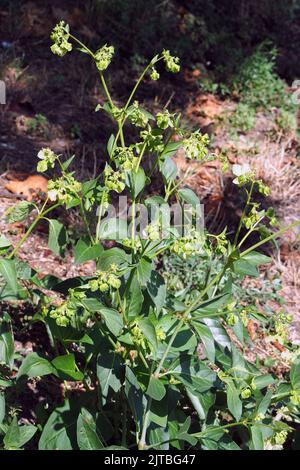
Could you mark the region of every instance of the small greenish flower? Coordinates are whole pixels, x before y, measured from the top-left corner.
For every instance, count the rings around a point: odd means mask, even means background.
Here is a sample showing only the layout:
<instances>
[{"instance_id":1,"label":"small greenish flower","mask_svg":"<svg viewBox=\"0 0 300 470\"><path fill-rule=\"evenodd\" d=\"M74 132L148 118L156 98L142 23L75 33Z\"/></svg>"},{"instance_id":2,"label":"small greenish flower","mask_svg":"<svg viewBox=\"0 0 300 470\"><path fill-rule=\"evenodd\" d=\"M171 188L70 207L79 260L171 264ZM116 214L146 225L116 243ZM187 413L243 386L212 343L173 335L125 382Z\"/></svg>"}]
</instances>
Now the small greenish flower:
<instances>
[{"instance_id":1,"label":"small greenish flower","mask_svg":"<svg viewBox=\"0 0 300 470\"><path fill-rule=\"evenodd\" d=\"M103 71L107 69L107 68L110 64L114 54L114 48L113 46L109 46L106 44L98 50L96 52L94 56L95 61L96 63L96 67L97 67L99 71Z\"/></svg>"},{"instance_id":2,"label":"small greenish flower","mask_svg":"<svg viewBox=\"0 0 300 470\"><path fill-rule=\"evenodd\" d=\"M132 326L131 333L135 344L145 350L146 348L145 338L143 333L137 322L134 322Z\"/></svg>"},{"instance_id":3,"label":"small greenish flower","mask_svg":"<svg viewBox=\"0 0 300 470\"><path fill-rule=\"evenodd\" d=\"M64 22L65 21L60 21L54 28L52 32L50 37L54 44L51 47L51 51L55 54L61 57L72 50L72 44L68 41L70 36L69 31L69 25Z\"/></svg>"},{"instance_id":4,"label":"small greenish flower","mask_svg":"<svg viewBox=\"0 0 300 470\"><path fill-rule=\"evenodd\" d=\"M113 156L113 158L116 163L122 170L126 171L130 171L136 168L138 162L138 158L134 155L133 147L131 146L129 147L116 147Z\"/></svg>"},{"instance_id":5,"label":"small greenish flower","mask_svg":"<svg viewBox=\"0 0 300 470\"><path fill-rule=\"evenodd\" d=\"M300 405L300 391L296 390L292 390L290 396L290 400L293 405L298 406Z\"/></svg>"},{"instance_id":6,"label":"small greenish flower","mask_svg":"<svg viewBox=\"0 0 300 470\"><path fill-rule=\"evenodd\" d=\"M187 236L176 238L170 250L177 255L182 257L184 259L194 255L199 255L204 253L204 241L203 237L201 233L195 230L191 230Z\"/></svg>"},{"instance_id":7,"label":"small greenish flower","mask_svg":"<svg viewBox=\"0 0 300 470\"><path fill-rule=\"evenodd\" d=\"M258 222L264 217L265 213L264 211L259 211L257 210L258 206L258 204L253 204L249 214L243 219L243 223L247 229L250 229Z\"/></svg>"},{"instance_id":8,"label":"small greenish flower","mask_svg":"<svg viewBox=\"0 0 300 470\"><path fill-rule=\"evenodd\" d=\"M180 71L179 58L177 57L171 56L170 52L171 51L163 49L162 56L166 65L167 72L168 71L169 71L173 73L177 73Z\"/></svg>"},{"instance_id":9,"label":"small greenish flower","mask_svg":"<svg viewBox=\"0 0 300 470\"><path fill-rule=\"evenodd\" d=\"M254 421L263 421L261 420L265 419L265 415L261 413L259 413L254 417Z\"/></svg>"},{"instance_id":10,"label":"small greenish flower","mask_svg":"<svg viewBox=\"0 0 300 470\"><path fill-rule=\"evenodd\" d=\"M274 209L271 207L269 207L266 213L266 216L269 220L270 225L273 227L277 225L278 221L276 217Z\"/></svg>"},{"instance_id":11,"label":"small greenish flower","mask_svg":"<svg viewBox=\"0 0 300 470\"><path fill-rule=\"evenodd\" d=\"M241 392L241 397L242 399L246 399L250 398L250 397L252 393L250 388L244 388Z\"/></svg>"},{"instance_id":12,"label":"small greenish flower","mask_svg":"<svg viewBox=\"0 0 300 470\"><path fill-rule=\"evenodd\" d=\"M174 126L174 115L169 113L168 109L163 112L162 113L158 113L156 117L157 125L159 128L164 130L170 127L171 128L175 127Z\"/></svg>"},{"instance_id":13,"label":"small greenish flower","mask_svg":"<svg viewBox=\"0 0 300 470\"><path fill-rule=\"evenodd\" d=\"M149 116L148 115L144 110L140 108L138 101L134 101L133 105L131 106L129 111L128 118L129 122L137 127L145 128L147 125L149 120Z\"/></svg>"},{"instance_id":14,"label":"small greenish flower","mask_svg":"<svg viewBox=\"0 0 300 470\"><path fill-rule=\"evenodd\" d=\"M119 171L114 171L110 165L106 164L106 166L104 170L105 181L105 185L108 190L115 191L118 193L120 193L124 190L125 186L124 179L125 181L125 174Z\"/></svg>"},{"instance_id":15,"label":"small greenish flower","mask_svg":"<svg viewBox=\"0 0 300 470\"><path fill-rule=\"evenodd\" d=\"M68 298L61 305L50 311L50 317L54 319L58 326L65 327L69 325L75 316L78 308L80 306L80 302L86 298L85 293L81 291L77 291L74 289L69 289Z\"/></svg>"},{"instance_id":16,"label":"small greenish flower","mask_svg":"<svg viewBox=\"0 0 300 470\"><path fill-rule=\"evenodd\" d=\"M157 153L161 153L164 149L163 137L162 135L150 130L143 130L145 131L141 131L140 135L143 140L146 144L149 151L152 152Z\"/></svg>"},{"instance_id":17,"label":"small greenish flower","mask_svg":"<svg viewBox=\"0 0 300 470\"><path fill-rule=\"evenodd\" d=\"M159 222L157 221L147 225L147 226L144 231L147 236L148 236L150 241L156 241L160 239L161 237L160 233L161 229L161 226Z\"/></svg>"},{"instance_id":18,"label":"small greenish flower","mask_svg":"<svg viewBox=\"0 0 300 470\"><path fill-rule=\"evenodd\" d=\"M244 185L250 181L253 181L255 176L254 172L250 168L249 164L246 163L242 165L236 164L232 165L232 170L233 174L237 177L233 180L233 183L239 186L243 186Z\"/></svg>"},{"instance_id":19,"label":"small greenish flower","mask_svg":"<svg viewBox=\"0 0 300 470\"><path fill-rule=\"evenodd\" d=\"M208 149L207 147L209 143L209 138L207 134L203 134L198 130L191 134L189 138L184 139L182 143L185 149L187 158L194 159L201 161L206 157L208 153Z\"/></svg>"},{"instance_id":20,"label":"small greenish flower","mask_svg":"<svg viewBox=\"0 0 300 470\"><path fill-rule=\"evenodd\" d=\"M270 194L270 190L269 186L268 186L261 180L256 180L256 184L258 185L258 190L262 195L267 196Z\"/></svg>"},{"instance_id":21,"label":"small greenish flower","mask_svg":"<svg viewBox=\"0 0 300 470\"><path fill-rule=\"evenodd\" d=\"M152 70L150 76L153 81L157 81L160 77L160 75L154 66L153 68L152 66Z\"/></svg>"},{"instance_id":22,"label":"small greenish flower","mask_svg":"<svg viewBox=\"0 0 300 470\"><path fill-rule=\"evenodd\" d=\"M274 437L274 438L276 444L283 445L284 444L286 440L288 435L288 431L283 430L281 431L276 433Z\"/></svg>"},{"instance_id":23,"label":"small greenish flower","mask_svg":"<svg viewBox=\"0 0 300 470\"><path fill-rule=\"evenodd\" d=\"M58 158L56 154L49 148L42 148L38 153L38 158L42 161L38 162L37 169L38 172L44 172L48 170L50 168L54 168L56 159Z\"/></svg>"},{"instance_id":24,"label":"small greenish flower","mask_svg":"<svg viewBox=\"0 0 300 470\"><path fill-rule=\"evenodd\" d=\"M166 339L166 334L162 328L157 328L156 331L156 335L158 340L163 341Z\"/></svg>"},{"instance_id":25,"label":"small greenish flower","mask_svg":"<svg viewBox=\"0 0 300 470\"><path fill-rule=\"evenodd\" d=\"M232 312L230 312L227 316L226 320L227 320L228 325L233 326L231 327L235 326L238 320L238 317Z\"/></svg>"},{"instance_id":26,"label":"small greenish flower","mask_svg":"<svg viewBox=\"0 0 300 470\"><path fill-rule=\"evenodd\" d=\"M58 201L67 204L69 204L78 194L81 191L82 187L81 183L76 180L71 174L67 174L56 180L48 180L48 196L51 201Z\"/></svg>"},{"instance_id":27,"label":"small greenish flower","mask_svg":"<svg viewBox=\"0 0 300 470\"><path fill-rule=\"evenodd\" d=\"M89 281L89 286L92 292L95 292L99 290L102 292L107 292L111 287L115 289L119 289L121 285L121 282L117 275L118 267L113 263L108 271L96 271L96 279Z\"/></svg>"}]
</instances>

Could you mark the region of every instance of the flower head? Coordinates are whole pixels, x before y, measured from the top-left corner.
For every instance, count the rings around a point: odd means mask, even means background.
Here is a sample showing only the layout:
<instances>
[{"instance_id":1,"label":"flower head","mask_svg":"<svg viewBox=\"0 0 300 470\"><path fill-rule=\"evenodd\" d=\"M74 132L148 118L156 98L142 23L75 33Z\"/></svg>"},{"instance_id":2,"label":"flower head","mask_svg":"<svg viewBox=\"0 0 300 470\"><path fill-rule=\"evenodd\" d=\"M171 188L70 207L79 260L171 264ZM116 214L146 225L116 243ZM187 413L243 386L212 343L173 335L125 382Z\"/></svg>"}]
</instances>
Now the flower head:
<instances>
[{"instance_id":1,"label":"flower head","mask_svg":"<svg viewBox=\"0 0 300 470\"><path fill-rule=\"evenodd\" d=\"M98 50L96 52L94 57L95 59L96 65L99 71L103 71L107 69L107 68L110 64L114 54L114 48L113 46L109 46L106 44Z\"/></svg>"},{"instance_id":2,"label":"flower head","mask_svg":"<svg viewBox=\"0 0 300 470\"><path fill-rule=\"evenodd\" d=\"M162 55L166 65L166 69L171 72L173 73L177 73L180 71L179 58L174 56L171 56L170 51L164 49L162 53Z\"/></svg>"},{"instance_id":3,"label":"flower head","mask_svg":"<svg viewBox=\"0 0 300 470\"><path fill-rule=\"evenodd\" d=\"M42 148L38 153L38 158L42 161L38 162L37 169L38 172L44 172L48 170L48 168L54 168L55 162L56 158L57 160L57 155L49 148Z\"/></svg>"},{"instance_id":4,"label":"flower head","mask_svg":"<svg viewBox=\"0 0 300 470\"><path fill-rule=\"evenodd\" d=\"M117 191L115 192L120 193L124 190L125 186L125 182L124 184L125 177L124 173L123 173L119 171L114 171L111 166L107 164L104 170L105 181L105 185L108 190Z\"/></svg>"},{"instance_id":5,"label":"flower head","mask_svg":"<svg viewBox=\"0 0 300 470\"><path fill-rule=\"evenodd\" d=\"M54 44L51 47L51 51L55 54L59 56L64 56L68 51L69 53L72 49L72 44L68 41L70 36L69 31L69 25L64 22L65 21L60 21L54 28L52 32L50 37Z\"/></svg>"},{"instance_id":6,"label":"flower head","mask_svg":"<svg viewBox=\"0 0 300 470\"><path fill-rule=\"evenodd\" d=\"M193 159L200 160L204 159L208 153L208 149L207 147L209 143L209 138L207 134L203 134L198 130L190 135L190 137L183 140L183 146L185 149L187 158Z\"/></svg>"}]
</instances>

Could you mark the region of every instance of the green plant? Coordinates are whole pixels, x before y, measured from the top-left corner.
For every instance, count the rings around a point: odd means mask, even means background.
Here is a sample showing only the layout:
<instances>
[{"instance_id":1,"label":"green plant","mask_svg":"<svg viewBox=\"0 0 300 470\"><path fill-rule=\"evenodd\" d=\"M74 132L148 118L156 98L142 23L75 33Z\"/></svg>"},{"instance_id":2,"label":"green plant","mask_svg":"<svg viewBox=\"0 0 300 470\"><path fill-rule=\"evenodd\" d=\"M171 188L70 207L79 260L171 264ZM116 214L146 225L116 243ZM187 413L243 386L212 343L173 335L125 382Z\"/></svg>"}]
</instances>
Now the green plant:
<instances>
[{"instance_id":1,"label":"green plant","mask_svg":"<svg viewBox=\"0 0 300 470\"><path fill-rule=\"evenodd\" d=\"M153 117L134 100L136 91L147 73L157 80L159 64L164 62L168 71L179 72L179 60L165 50L150 61L137 81L125 105L117 108L108 89L104 74L113 57L114 47L106 45L94 53L70 33L68 26L62 21L52 32L52 51L60 56L70 52L74 44L95 63L108 101L96 109L105 111L115 123L115 130L107 143L108 163L94 180L79 182L68 169L74 157L64 160L49 149L39 151L39 172L59 168L60 176L49 181L48 196L42 207L22 200L7 215L8 221L26 220L30 214L36 214L27 231L15 247L3 234L0 239L0 273L3 280L0 300L31 301L37 309L32 322L41 322L46 326L52 347L47 356L32 351L21 361L14 351L11 319L7 313L1 320L0 341L1 380L0 427L3 447L24 447L24 428L17 426L18 439L10 440L9 436L18 423L5 412L13 389L36 377L46 380L49 374L64 385L64 402L51 410L51 414L37 422L41 430L38 449L160 449L192 447L196 449L258 449L282 445L294 430L285 419L273 420L273 413L285 406L285 416L297 416L300 402L300 362L294 361L289 378L279 380L247 361L227 333L232 324L229 313L232 308L232 288L235 277L258 276L258 265L268 263L271 259L255 250L300 223L296 222L275 232L268 231L263 222L275 223L272 212L260 210L258 204L251 202L254 187L262 194L268 194L268 189L247 166L235 166L235 183L247 192L247 203L233 243L226 237L226 232L216 235L197 230L194 226L182 235L175 226L165 230L163 209L169 201L175 200L181 205L188 202L187 218L191 222L197 214L199 200L194 192L177 179L177 169L172 157L181 145L185 148L187 158L203 161L209 158L207 137L198 131L186 136L179 128L179 117L166 110ZM55 218L48 218L56 207L68 208L80 207L87 234L78 240L74 248L75 264L95 259L95 272L90 276L79 276L65 280L50 276L42 277L18 258L18 251L42 218L49 222L49 247L59 256L66 246L65 226ZM206 267L203 278L179 299L154 264L169 251L186 260L192 258ZM103 219L111 196L126 192L131 201L129 232L123 218ZM147 188L155 171L162 179L164 193L160 196L147 195ZM154 216L142 231L138 231L141 220L138 213L141 201ZM127 144L124 129L125 121L140 130L138 142ZM249 248L242 247L252 232L261 233L262 239ZM75 382L81 383L86 391L80 397L72 395L71 384ZM108 238L115 240L115 247L107 248L101 242ZM143 164L151 161L151 171L146 175ZM30 438L37 429L26 429L26 436ZM98 206L96 224L90 221ZM181 141L171 141L174 134L181 136ZM242 226L247 228L246 235L240 236ZM236 323L242 324L243 317L238 314ZM205 353L199 358L199 343Z\"/></svg>"}]
</instances>

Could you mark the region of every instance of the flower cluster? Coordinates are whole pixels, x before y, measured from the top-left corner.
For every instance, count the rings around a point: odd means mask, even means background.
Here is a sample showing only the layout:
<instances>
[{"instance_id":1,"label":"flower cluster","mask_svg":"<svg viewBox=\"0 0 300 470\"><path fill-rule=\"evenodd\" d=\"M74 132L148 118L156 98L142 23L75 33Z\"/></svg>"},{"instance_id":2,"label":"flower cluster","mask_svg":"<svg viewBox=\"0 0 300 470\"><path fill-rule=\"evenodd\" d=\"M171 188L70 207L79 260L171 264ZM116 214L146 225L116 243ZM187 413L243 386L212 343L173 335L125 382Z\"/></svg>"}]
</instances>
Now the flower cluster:
<instances>
[{"instance_id":1,"label":"flower cluster","mask_svg":"<svg viewBox=\"0 0 300 470\"><path fill-rule=\"evenodd\" d=\"M204 250L204 242L203 237L200 232L198 232L195 230L191 230L189 234L186 236L175 239L175 240L170 250L177 255L185 259L190 256L199 254L203 254Z\"/></svg>"},{"instance_id":2,"label":"flower cluster","mask_svg":"<svg viewBox=\"0 0 300 470\"><path fill-rule=\"evenodd\" d=\"M244 388L241 392L241 398L244 399L250 398L250 397L252 393L251 389L249 388Z\"/></svg>"},{"instance_id":3,"label":"flower cluster","mask_svg":"<svg viewBox=\"0 0 300 470\"><path fill-rule=\"evenodd\" d=\"M74 289L69 289L69 294L68 299L59 306L54 309L50 311L50 317L54 319L58 326L66 327L70 324L72 320L75 316L78 308L79 303L86 298L85 292L77 291Z\"/></svg>"},{"instance_id":4,"label":"flower cluster","mask_svg":"<svg viewBox=\"0 0 300 470\"><path fill-rule=\"evenodd\" d=\"M167 71L174 73L178 73L180 71L179 58L177 57L171 56L170 51L164 49L162 53L162 55L164 62L165 62Z\"/></svg>"},{"instance_id":5,"label":"flower cluster","mask_svg":"<svg viewBox=\"0 0 300 470\"><path fill-rule=\"evenodd\" d=\"M173 128L174 126L174 115L168 112L170 111L166 110L165 111L156 115L156 119L157 125L159 128L164 130L170 127Z\"/></svg>"},{"instance_id":6,"label":"flower cluster","mask_svg":"<svg viewBox=\"0 0 300 470\"><path fill-rule=\"evenodd\" d=\"M107 292L111 286L113 289L119 289L121 285L121 282L117 275L118 267L113 263L108 271L96 271L97 278L89 281L89 286L92 292L95 292L99 290L102 292Z\"/></svg>"},{"instance_id":7,"label":"flower cluster","mask_svg":"<svg viewBox=\"0 0 300 470\"><path fill-rule=\"evenodd\" d=\"M129 111L128 118L129 122L137 127L145 128L148 123L149 119L147 113L140 108L138 101L134 101L133 105L131 106Z\"/></svg>"},{"instance_id":8,"label":"flower cluster","mask_svg":"<svg viewBox=\"0 0 300 470\"><path fill-rule=\"evenodd\" d=\"M251 169L248 163L242 165L238 164L235 164L232 166L232 170L233 174L237 177L233 180L233 183L239 186L242 186L246 184L251 181L253 181L255 177L255 174Z\"/></svg>"},{"instance_id":9,"label":"flower cluster","mask_svg":"<svg viewBox=\"0 0 300 470\"><path fill-rule=\"evenodd\" d=\"M300 392L297 390L292 390L291 392L290 399L291 403L296 406L299 406L300 404Z\"/></svg>"},{"instance_id":10,"label":"flower cluster","mask_svg":"<svg viewBox=\"0 0 300 470\"><path fill-rule=\"evenodd\" d=\"M150 241L156 241L160 239L161 237L161 226L159 222L157 221L147 225L147 226L144 231L146 236L148 236Z\"/></svg>"},{"instance_id":11,"label":"flower cluster","mask_svg":"<svg viewBox=\"0 0 300 470\"><path fill-rule=\"evenodd\" d=\"M243 223L247 229L251 229L256 223L264 217L265 213L264 211L258 211L259 204L253 203L249 214L243 219Z\"/></svg>"},{"instance_id":12,"label":"flower cluster","mask_svg":"<svg viewBox=\"0 0 300 470\"><path fill-rule=\"evenodd\" d=\"M64 22L65 21L60 21L54 28L51 34L51 39L54 43L51 47L51 51L55 54L62 57L63 56L68 52L72 51L72 44L68 41L70 36L69 31L69 25Z\"/></svg>"},{"instance_id":13,"label":"flower cluster","mask_svg":"<svg viewBox=\"0 0 300 470\"><path fill-rule=\"evenodd\" d=\"M113 156L113 158L116 163L122 170L126 171L130 171L136 168L138 160L138 159L134 154L133 148L131 146L129 147L116 147Z\"/></svg>"},{"instance_id":14,"label":"flower cluster","mask_svg":"<svg viewBox=\"0 0 300 470\"><path fill-rule=\"evenodd\" d=\"M81 191L82 187L81 183L76 180L71 174L63 175L63 176L56 180L49 180L48 185L48 196L51 201L58 201L67 204L71 202L74 197L77 197L79 192Z\"/></svg>"},{"instance_id":15,"label":"flower cluster","mask_svg":"<svg viewBox=\"0 0 300 470\"><path fill-rule=\"evenodd\" d=\"M125 176L122 172L118 171L114 171L111 166L107 164L104 170L105 181L105 185L108 190L117 191L115 192L120 193L124 190L125 186L124 179L125 181Z\"/></svg>"},{"instance_id":16,"label":"flower cluster","mask_svg":"<svg viewBox=\"0 0 300 470\"><path fill-rule=\"evenodd\" d=\"M164 149L163 137L160 133L156 133L155 130L145 130L140 133L141 137L146 144L150 152L154 152L161 153Z\"/></svg>"},{"instance_id":17,"label":"flower cluster","mask_svg":"<svg viewBox=\"0 0 300 470\"><path fill-rule=\"evenodd\" d=\"M146 348L145 337L137 322L134 322L133 324L133 328L131 329L131 333L133 337L135 344L145 350Z\"/></svg>"},{"instance_id":18,"label":"flower cluster","mask_svg":"<svg viewBox=\"0 0 300 470\"><path fill-rule=\"evenodd\" d=\"M209 138L207 134L203 134L198 130L190 135L190 137L183 140L183 146L186 152L186 156L191 159L202 160L206 157L208 153L208 149L207 147L209 143Z\"/></svg>"},{"instance_id":19,"label":"flower cluster","mask_svg":"<svg viewBox=\"0 0 300 470\"><path fill-rule=\"evenodd\" d=\"M157 68L153 67L152 68L151 72L150 77L153 81L157 81L160 77L160 75L156 69Z\"/></svg>"},{"instance_id":20,"label":"flower cluster","mask_svg":"<svg viewBox=\"0 0 300 470\"><path fill-rule=\"evenodd\" d=\"M283 445L285 442L287 438L289 430L283 430L279 432L276 432L274 436L270 439L266 439L264 446L264 450L281 450L283 449Z\"/></svg>"},{"instance_id":21,"label":"flower cluster","mask_svg":"<svg viewBox=\"0 0 300 470\"><path fill-rule=\"evenodd\" d=\"M114 48L113 46L109 46L106 44L98 50L96 52L94 56L95 62L96 62L96 66L99 71L103 71L107 69L107 68L110 64L114 54Z\"/></svg>"},{"instance_id":22,"label":"flower cluster","mask_svg":"<svg viewBox=\"0 0 300 470\"><path fill-rule=\"evenodd\" d=\"M54 168L55 162L57 158L57 155L49 148L44 148L39 151L38 156L38 158L42 161L38 162L37 169L38 172L44 172L48 170L50 168Z\"/></svg>"}]
</instances>

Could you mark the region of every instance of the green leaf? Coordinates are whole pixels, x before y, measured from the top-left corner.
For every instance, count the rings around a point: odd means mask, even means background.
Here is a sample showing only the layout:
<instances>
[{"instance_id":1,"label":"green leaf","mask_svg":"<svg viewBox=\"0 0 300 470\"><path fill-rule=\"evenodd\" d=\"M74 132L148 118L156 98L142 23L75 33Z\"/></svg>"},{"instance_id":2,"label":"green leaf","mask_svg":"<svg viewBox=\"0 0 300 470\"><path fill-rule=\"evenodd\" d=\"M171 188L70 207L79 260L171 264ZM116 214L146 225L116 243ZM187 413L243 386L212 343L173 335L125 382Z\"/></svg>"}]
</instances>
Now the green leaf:
<instances>
[{"instance_id":1,"label":"green leaf","mask_svg":"<svg viewBox=\"0 0 300 470\"><path fill-rule=\"evenodd\" d=\"M151 376L146 393L152 398L155 400L159 401L163 399L166 393L166 391L165 387L161 381L157 378Z\"/></svg>"},{"instance_id":2,"label":"green leaf","mask_svg":"<svg viewBox=\"0 0 300 470\"><path fill-rule=\"evenodd\" d=\"M3 235L0 235L0 250L8 248L13 245L11 243L4 235Z\"/></svg>"},{"instance_id":3,"label":"green leaf","mask_svg":"<svg viewBox=\"0 0 300 470\"><path fill-rule=\"evenodd\" d=\"M26 356L21 365L17 375L17 379L23 376L32 377L39 377L50 374L56 374L56 370L48 360L40 356L37 353L33 352Z\"/></svg>"},{"instance_id":4,"label":"green leaf","mask_svg":"<svg viewBox=\"0 0 300 470\"><path fill-rule=\"evenodd\" d=\"M0 425L1 425L5 417L5 397L4 393L0 393Z\"/></svg>"},{"instance_id":5,"label":"green leaf","mask_svg":"<svg viewBox=\"0 0 300 470\"><path fill-rule=\"evenodd\" d=\"M21 448L33 437L37 430L37 427L30 425L19 426L15 416L9 427L3 440L6 449L17 449Z\"/></svg>"},{"instance_id":6,"label":"green leaf","mask_svg":"<svg viewBox=\"0 0 300 470\"><path fill-rule=\"evenodd\" d=\"M62 166L63 170L65 170L66 171L69 167L73 161L75 157L75 154L73 155L68 159L64 162L63 161Z\"/></svg>"},{"instance_id":7,"label":"green leaf","mask_svg":"<svg viewBox=\"0 0 300 470\"><path fill-rule=\"evenodd\" d=\"M77 442L80 450L103 450L104 446L100 438L97 433L96 423L93 417L87 410L83 408L78 418L77 425Z\"/></svg>"},{"instance_id":8,"label":"green leaf","mask_svg":"<svg viewBox=\"0 0 300 470\"><path fill-rule=\"evenodd\" d=\"M225 293L217 296L202 303L197 309L193 311L193 315L194 315L198 318L207 317L205 316L215 315L223 306L227 304L231 296L229 293Z\"/></svg>"},{"instance_id":9,"label":"green leaf","mask_svg":"<svg viewBox=\"0 0 300 470\"><path fill-rule=\"evenodd\" d=\"M214 339L211 330L205 325L196 321L192 321L192 325L195 329L200 339L203 343L205 351L207 357L211 362L215 362L215 348Z\"/></svg>"},{"instance_id":10,"label":"green leaf","mask_svg":"<svg viewBox=\"0 0 300 470\"><path fill-rule=\"evenodd\" d=\"M147 404L147 399L143 394L140 386L134 374L129 367L126 367L125 378L125 393L127 397L138 431L142 429L143 419Z\"/></svg>"},{"instance_id":11,"label":"green leaf","mask_svg":"<svg viewBox=\"0 0 300 470\"><path fill-rule=\"evenodd\" d=\"M75 448L75 443L76 433L75 435L78 414L72 411L69 401L66 401L64 405L55 409L50 416L44 428L39 441L39 450L71 450Z\"/></svg>"},{"instance_id":12,"label":"green leaf","mask_svg":"<svg viewBox=\"0 0 300 470\"><path fill-rule=\"evenodd\" d=\"M236 388L233 382L231 380L227 382L227 403L229 411L230 411L236 420L237 421L241 418L242 412L242 402L239 396L238 390Z\"/></svg>"},{"instance_id":13,"label":"green leaf","mask_svg":"<svg viewBox=\"0 0 300 470\"><path fill-rule=\"evenodd\" d=\"M113 352L106 351L99 354L97 360L97 376L99 384L101 391L101 397L102 405L105 406L108 393L110 388L116 393L120 390L122 385L120 376L122 372L122 366L120 356Z\"/></svg>"},{"instance_id":14,"label":"green leaf","mask_svg":"<svg viewBox=\"0 0 300 470\"><path fill-rule=\"evenodd\" d=\"M73 354L68 354L59 356L52 360L52 364L55 368L60 378L64 380L73 380L80 381L84 378L84 374L80 371L79 371L75 361L75 358Z\"/></svg>"},{"instance_id":15,"label":"green leaf","mask_svg":"<svg viewBox=\"0 0 300 470\"><path fill-rule=\"evenodd\" d=\"M135 318L140 314L142 307L144 299L138 280L136 275L134 275L130 283L130 289L126 290L126 294L125 295L126 299L127 315L129 319Z\"/></svg>"},{"instance_id":16,"label":"green leaf","mask_svg":"<svg viewBox=\"0 0 300 470\"><path fill-rule=\"evenodd\" d=\"M2 318L0 318L0 363L4 363L12 369L14 361L14 340L11 323L10 316L6 313L4 313Z\"/></svg>"},{"instance_id":17,"label":"green leaf","mask_svg":"<svg viewBox=\"0 0 300 470\"><path fill-rule=\"evenodd\" d=\"M146 286L147 283L151 277L152 267L152 261L146 257L142 257L139 262L137 268L137 273L138 279L141 285L142 286Z\"/></svg>"},{"instance_id":18,"label":"green leaf","mask_svg":"<svg viewBox=\"0 0 300 470\"><path fill-rule=\"evenodd\" d=\"M118 336L121 332L123 328L123 318L120 313L116 310L110 308L102 307L100 310L100 312L103 317L107 327L115 336Z\"/></svg>"},{"instance_id":19,"label":"green leaf","mask_svg":"<svg viewBox=\"0 0 300 470\"><path fill-rule=\"evenodd\" d=\"M160 157L162 158L160 159L166 159L172 157L177 151L181 146L183 144L180 142L169 142L165 147Z\"/></svg>"},{"instance_id":20,"label":"green leaf","mask_svg":"<svg viewBox=\"0 0 300 470\"><path fill-rule=\"evenodd\" d=\"M115 264L119 266L126 264L128 264L128 257L125 252L125 251L119 248L113 248L103 251L99 258L97 265L97 268L103 271L108 271L111 265Z\"/></svg>"},{"instance_id":21,"label":"green leaf","mask_svg":"<svg viewBox=\"0 0 300 470\"><path fill-rule=\"evenodd\" d=\"M23 201L19 202L14 206L10 208L6 211L6 220L10 223L20 222L23 221L28 218L28 217L32 211L35 207L34 204L31 203L27 201Z\"/></svg>"},{"instance_id":22,"label":"green leaf","mask_svg":"<svg viewBox=\"0 0 300 470\"><path fill-rule=\"evenodd\" d=\"M214 341L224 348L227 347L229 351L230 349L231 351L231 341L227 333L220 323L217 319L205 318L203 318L203 321L207 326L210 330L214 339Z\"/></svg>"},{"instance_id":23,"label":"green leaf","mask_svg":"<svg viewBox=\"0 0 300 470\"><path fill-rule=\"evenodd\" d=\"M234 262L233 263L233 272L237 274L243 276L258 277L259 273L255 265L243 258L241 258Z\"/></svg>"},{"instance_id":24,"label":"green leaf","mask_svg":"<svg viewBox=\"0 0 300 470\"><path fill-rule=\"evenodd\" d=\"M165 303L167 290L166 289L166 285L163 277L156 271L152 270L151 274L150 279L147 284L147 289L150 296L156 308L158 313L160 312Z\"/></svg>"},{"instance_id":25,"label":"green leaf","mask_svg":"<svg viewBox=\"0 0 300 470\"><path fill-rule=\"evenodd\" d=\"M142 167L139 167L138 171L133 171L129 172L126 176L127 182L127 184L130 188L131 194L134 199L136 199L140 192L144 189L146 182L146 176L144 171Z\"/></svg>"},{"instance_id":26,"label":"green leaf","mask_svg":"<svg viewBox=\"0 0 300 470\"><path fill-rule=\"evenodd\" d=\"M254 265L255 266L263 265L264 264L268 264L272 262L272 258L270 257L255 251L252 251L242 257L244 260Z\"/></svg>"},{"instance_id":27,"label":"green leaf","mask_svg":"<svg viewBox=\"0 0 300 470\"><path fill-rule=\"evenodd\" d=\"M83 238L79 239L74 249L75 259L75 264L79 264L87 262L85 261L93 260L99 257L103 251L103 248L101 244L91 245L89 238L90 237L81 237Z\"/></svg>"},{"instance_id":28,"label":"green leaf","mask_svg":"<svg viewBox=\"0 0 300 470\"><path fill-rule=\"evenodd\" d=\"M251 436L254 450L264 450L264 442L262 430L260 425L258 424L257 424L250 427Z\"/></svg>"},{"instance_id":29,"label":"green leaf","mask_svg":"<svg viewBox=\"0 0 300 470\"><path fill-rule=\"evenodd\" d=\"M300 361L299 359L293 361L290 372L290 378L293 389L298 390L300 390Z\"/></svg>"},{"instance_id":30,"label":"green leaf","mask_svg":"<svg viewBox=\"0 0 300 470\"><path fill-rule=\"evenodd\" d=\"M158 348L157 340L156 331L154 326L149 318L143 318L138 320L138 324L144 335L156 352L157 346Z\"/></svg>"},{"instance_id":31,"label":"green leaf","mask_svg":"<svg viewBox=\"0 0 300 470\"><path fill-rule=\"evenodd\" d=\"M109 139L107 143L107 149L109 156L111 156L114 143L115 139L115 138L114 134L111 134Z\"/></svg>"},{"instance_id":32,"label":"green leaf","mask_svg":"<svg viewBox=\"0 0 300 470\"><path fill-rule=\"evenodd\" d=\"M197 195L189 188L183 188L179 190L178 191L178 192L182 199L186 202L194 207L195 207L200 204L200 201Z\"/></svg>"},{"instance_id":33,"label":"green leaf","mask_svg":"<svg viewBox=\"0 0 300 470\"><path fill-rule=\"evenodd\" d=\"M48 245L51 250L58 256L62 255L62 254L67 243L67 236L66 231L63 224L58 221L55 219L48 219L49 225L49 234Z\"/></svg>"},{"instance_id":34,"label":"green leaf","mask_svg":"<svg viewBox=\"0 0 300 470\"><path fill-rule=\"evenodd\" d=\"M128 237L128 229L127 220L123 218L117 217L113 217L111 218L107 218L102 221L100 226L99 237L102 240L111 240L118 241L124 239Z\"/></svg>"},{"instance_id":35,"label":"green leaf","mask_svg":"<svg viewBox=\"0 0 300 470\"><path fill-rule=\"evenodd\" d=\"M201 393L211 389L214 385L216 378L216 374L209 368L204 364L197 361L193 361L190 357L186 359L182 359L179 365L175 367L172 371L172 375L174 375L176 379L180 380L186 387L194 393Z\"/></svg>"},{"instance_id":36,"label":"green leaf","mask_svg":"<svg viewBox=\"0 0 300 470\"><path fill-rule=\"evenodd\" d=\"M17 278L17 274L15 260L0 259L0 274L2 275L6 282L8 286L15 295L17 295L19 287L18 285Z\"/></svg>"},{"instance_id":37,"label":"green leaf","mask_svg":"<svg viewBox=\"0 0 300 470\"><path fill-rule=\"evenodd\" d=\"M160 164L160 170L164 178L165 182L168 182L175 179L177 174L177 167L173 160L171 158L167 158L161 163Z\"/></svg>"},{"instance_id":38,"label":"green leaf","mask_svg":"<svg viewBox=\"0 0 300 470\"><path fill-rule=\"evenodd\" d=\"M178 440L183 440L187 442L192 446L195 446L197 442L197 439L189 434L188 433L191 423L191 419L189 416L184 423L183 423L179 429L177 434Z\"/></svg>"}]
</instances>

